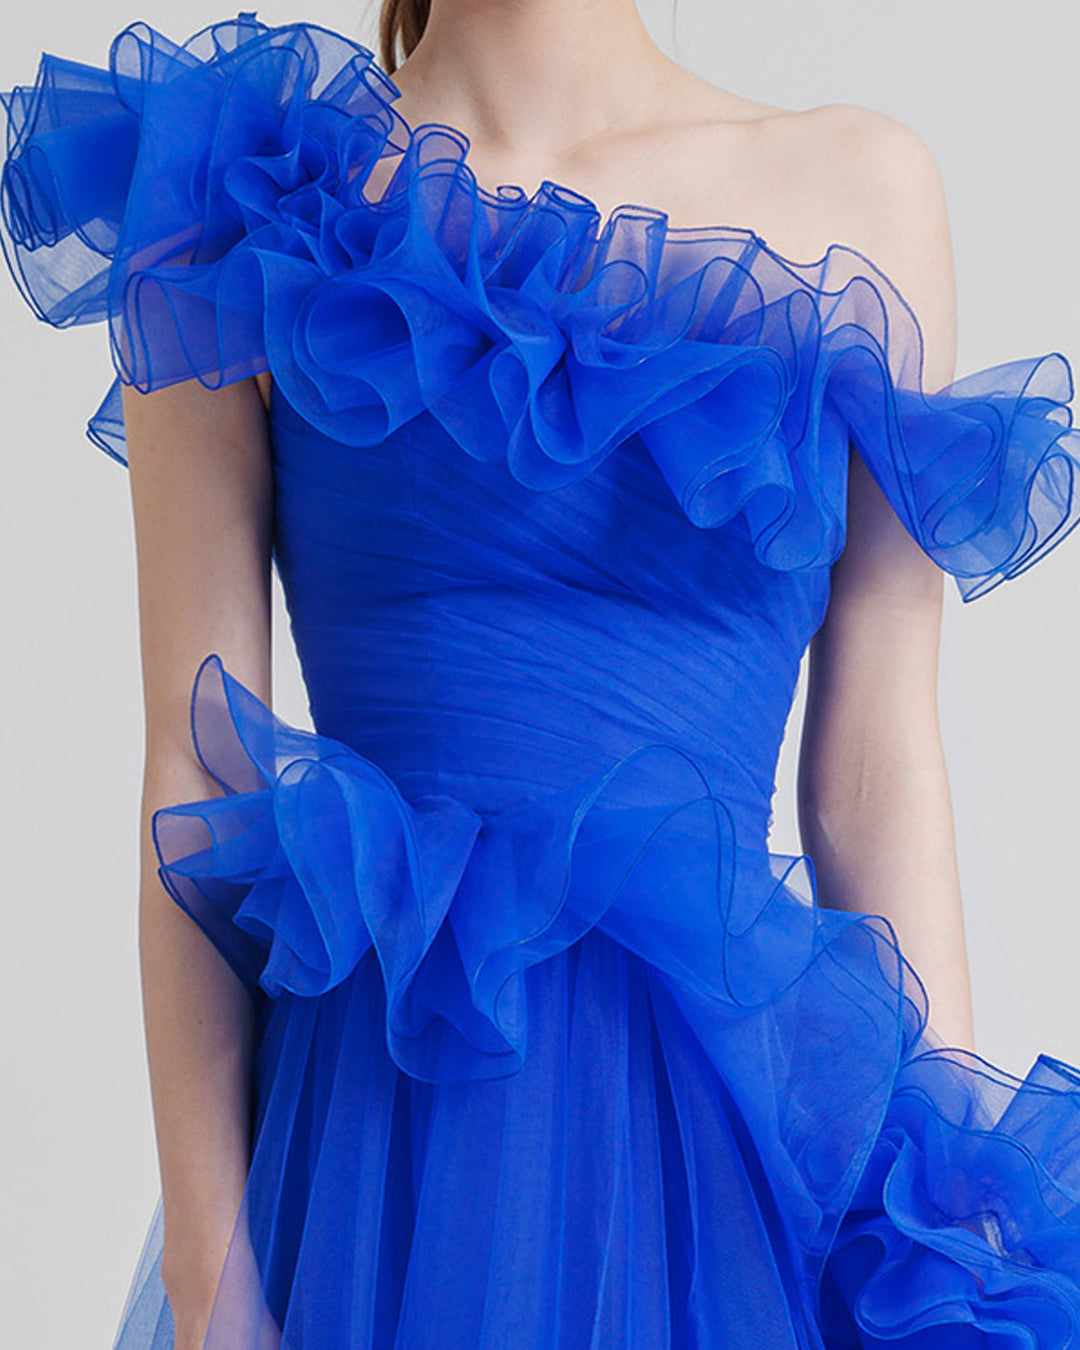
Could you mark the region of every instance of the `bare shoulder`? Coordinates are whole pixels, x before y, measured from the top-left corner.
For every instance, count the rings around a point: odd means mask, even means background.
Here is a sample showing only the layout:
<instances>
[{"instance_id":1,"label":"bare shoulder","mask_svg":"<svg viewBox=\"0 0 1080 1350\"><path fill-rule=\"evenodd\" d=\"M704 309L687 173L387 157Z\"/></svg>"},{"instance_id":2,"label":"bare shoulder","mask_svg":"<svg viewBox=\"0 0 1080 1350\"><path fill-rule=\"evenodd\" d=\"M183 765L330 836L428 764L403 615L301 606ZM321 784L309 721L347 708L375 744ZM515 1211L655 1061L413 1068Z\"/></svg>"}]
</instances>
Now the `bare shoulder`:
<instances>
[{"instance_id":1,"label":"bare shoulder","mask_svg":"<svg viewBox=\"0 0 1080 1350\"><path fill-rule=\"evenodd\" d=\"M812 174L855 239L848 241L873 254L883 248L892 251L913 233L923 247L947 242L947 216L945 188L937 160L926 142L906 124L884 113L854 104L828 104L771 120L776 135L789 141L788 149L806 166L802 178Z\"/></svg>"},{"instance_id":2,"label":"bare shoulder","mask_svg":"<svg viewBox=\"0 0 1080 1350\"><path fill-rule=\"evenodd\" d=\"M954 264L946 189L937 159L923 138L898 119L854 104L832 104L811 110L792 134L802 139L804 152L829 196L836 238L860 251L885 274L908 303L920 325L924 342L924 384L935 389L955 377L956 307Z\"/></svg>"},{"instance_id":3,"label":"bare shoulder","mask_svg":"<svg viewBox=\"0 0 1080 1350\"><path fill-rule=\"evenodd\" d=\"M816 261L832 243L845 244L861 253L894 285L918 319L924 341L924 380L928 388L936 388L955 377L955 281L946 189L938 162L927 142L904 122L885 113L851 103L831 103L800 110L748 103L744 125L747 153L743 168L755 178L748 197L748 218L774 249L797 262ZM714 133L718 142L731 132L718 123ZM729 105L721 98L718 113Z\"/></svg>"},{"instance_id":4,"label":"bare shoulder","mask_svg":"<svg viewBox=\"0 0 1080 1350\"><path fill-rule=\"evenodd\" d=\"M921 379L928 392L954 379L956 342L955 284L945 188L937 161L924 140L897 118L855 105L831 103L773 124L805 166L799 182L803 191L817 190L821 202L818 226L833 241L854 247L895 286L916 317L923 345ZM831 660L858 660L858 645L865 640L880 644L883 615L904 615L903 641L912 641L913 622L930 635L935 632L942 591L942 574L909 534L859 455L851 456L845 550L832 570L831 621L822 633L840 634Z\"/></svg>"}]
</instances>

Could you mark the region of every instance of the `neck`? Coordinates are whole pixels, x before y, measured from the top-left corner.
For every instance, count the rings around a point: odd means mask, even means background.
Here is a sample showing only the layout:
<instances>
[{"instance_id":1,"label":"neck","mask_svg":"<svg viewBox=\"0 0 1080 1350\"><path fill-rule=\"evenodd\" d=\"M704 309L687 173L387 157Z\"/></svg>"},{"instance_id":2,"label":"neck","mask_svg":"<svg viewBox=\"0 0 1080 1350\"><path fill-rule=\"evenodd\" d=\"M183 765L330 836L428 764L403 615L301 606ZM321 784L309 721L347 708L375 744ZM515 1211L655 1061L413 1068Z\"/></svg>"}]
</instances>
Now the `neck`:
<instances>
[{"instance_id":1,"label":"neck","mask_svg":"<svg viewBox=\"0 0 1080 1350\"><path fill-rule=\"evenodd\" d=\"M654 98L677 67L653 41L632 0L433 0L431 14L420 41L392 77L402 92L401 110L408 122L441 121L466 129L472 142L542 162L598 134L640 119L650 90ZM408 111L415 101L419 114Z\"/></svg>"}]
</instances>

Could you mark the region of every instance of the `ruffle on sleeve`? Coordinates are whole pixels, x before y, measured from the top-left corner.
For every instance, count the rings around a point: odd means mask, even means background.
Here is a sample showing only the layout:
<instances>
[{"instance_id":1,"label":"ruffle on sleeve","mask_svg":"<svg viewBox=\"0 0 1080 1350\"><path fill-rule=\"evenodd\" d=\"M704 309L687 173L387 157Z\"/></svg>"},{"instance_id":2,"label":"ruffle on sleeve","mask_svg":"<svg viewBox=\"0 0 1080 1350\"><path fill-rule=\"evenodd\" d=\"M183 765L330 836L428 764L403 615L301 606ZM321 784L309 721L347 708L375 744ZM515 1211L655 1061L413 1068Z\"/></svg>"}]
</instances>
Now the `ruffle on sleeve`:
<instances>
[{"instance_id":1,"label":"ruffle on sleeve","mask_svg":"<svg viewBox=\"0 0 1080 1350\"><path fill-rule=\"evenodd\" d=\"M120 385L125 382L147 392L193 376L212 389L268 368L262 279L251 253L256 224L226 186L226 176L255 156L274 156L280 192L334 170L334 165L301 164L295 155L299 122L329 117L340 127L355 118L377 119L388 95L374 92L382 78L365 49L328 31L300 24L271 30L250 12L206 26L180 45L140 21L119 32L110 44L107 69L43 53L34 83L0 94L6 115L6 150L0 187L4 256L22 296L40 318L59 328L106 320L116 376L86 428L90 439L123 464L127 462ZM285 252L302 241L278 239Z\"/></svg>"},{"instance_id":2,"label":"ruffle on sleeve","mask_svg":"<svg viewBox=\"0 0 1080 1350\"><path fill-rule=\"evenodd\" d=\"M893 386L876 360L854 368L834 391L855 445L910 534L939 566L954 576L963 599L972 600L1036 563L1080 522L1080 433L1071 426L1072 372L1066 357L1054 353L1007 363L964 377L933 393Z\"/></svg>"},{"instance_id":3,"label":"ruffle on sleeve","mask_svg":"<svg viewBox=\"0 0 1080 1350\"><path fill-rule=\"evenodd\" d=\"M693 408L659 419L641 433L691 521L714 528L742 513L759 560L786 571L834 563L844 545L850 446L854 445L909 533L941 568L953 576L963 600L973 600L1033 565L1080 524L1080 432L1072 426L1073 379L1069 362L1060 352L1008 362L965 376L932 393L923 389L923 336L913 312L885 273L857 250L835 243L815 263L803 264L779 256L760 239L737 304L722 328L724 348L783 358L783 388L771 417L762 417L759 435L725 446L733 428L745 427L753 402L709 431Z\"/></svg>"},{"instance_id":4,"label":"ruffle on sleeve","mask_svg":"<svg viewBox=\"0 0 1080 1350\"><path fill-rule=\"evenodd\" d=\"M738 522L762 564L787 571L829 566L844 548L850 446L854 443L910 533L971 600L1026 569L1064 538L1080 520L1080 433L1071 427L1072 370L1059 353L999 364L928 394L922 387L922 336L913 312L884 272L858 251L838 242L811 264L785 259L752 230L727 226L674 228L658 209L623 204L603 220L591 198L548 179L531 196L513 183L486 190L470 168L468 136L444 122L410 127L392 107L400 92L364 45L312 23L269 27L244 11L177 44L139 22L112 40L107 70L43 55L35 85L2 95L9 122L1 195L7 260L28 303L57 327L107 319L117 376L87 427L92 441L125 461L121 381L147 391L193 376L212 388L268 368L281 394L311 424L345 445L375 445L415 418L429 418L466 456L497 464L535 491L558 490L591 471L619 446L639 437L689 521L706 529ZM373 170L388 155L398 159L383 190L368 192Z\"/></svg>"}]
</instances>

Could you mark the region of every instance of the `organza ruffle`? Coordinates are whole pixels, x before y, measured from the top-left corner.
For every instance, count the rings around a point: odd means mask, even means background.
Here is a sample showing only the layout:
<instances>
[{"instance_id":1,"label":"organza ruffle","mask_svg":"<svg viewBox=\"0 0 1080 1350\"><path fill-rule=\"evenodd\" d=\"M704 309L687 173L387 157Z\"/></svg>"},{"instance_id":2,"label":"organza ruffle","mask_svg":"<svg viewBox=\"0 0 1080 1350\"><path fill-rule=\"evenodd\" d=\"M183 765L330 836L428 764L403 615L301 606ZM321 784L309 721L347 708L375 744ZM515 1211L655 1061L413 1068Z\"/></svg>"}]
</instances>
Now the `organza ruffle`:
<instances>
[{"instance_id":1,"label":"organza ruffle","mask_svg":"<svg viewBox=\"0 0 1080 1350\"><path fill-rule=\"evenodd\" d=\"M902 1064L878 1137L852 1197L826 1268L822 1325L827 1345L861 1344L859 1334L890 1344L1072 1346L1080 1335L1080 1075L1073 1066L1041 1054L1022 1081L973 1054L950 1048L925 1051Z\"/></svg>"},{"instance_id":2,"label":"organza ruffle","mask_svg":"<svg viewBox=\"0 0 1080 1350\"><path fill-rule=\"evenodd\" d=\"M726 226L675 229L657 208L621 205L605 221L588 196L548 180L531 196L514 184L486 191L471 170L465 133L442 122L410 127L392 107L400 92L363 44L312 23L266 26L250 12L206 26L178 45L141 22L114 37L106 70L44 54L35 83L1 95L9 117L2 190L5 257L29 305L57 327L107 319L117 376L87 427L95 444L125 460L121 381L147 391L193 376L212 388L268 369L299 414L346 445L373 445L415 417L431 417L467 455L498 462L536 490L552 490L587 473L621 443L639 433L690 521L705 528L742 518L761 562L796 570L832 563L844 546L848 449L852 439L909 531L971 600L1035 563L1080 521L1080 433L1071 427L1072 370L1060 354L1004 363L928 393L922 389L922 339L915 316L886 275L858 250L836 243L812 264L785 259L752 230ZM372 172L385 156L401 156L383 189L371 191Z\"/></svg>"},{"instance_id":3,"label":"organza ruffle","mask_svg":"<svg viewBox=\"0 0 1080 1350\"><path fill-rule=\"evenodd\" d=\"M255 999L339 994L373 947L385 996L384 1038L391 1060L411 1078L440 1083L522 1074L530 1053L526 974L598 931L638 958L666 989L680 1029L665 1032L700 1046L745 1121L800 1271L821 1300L822 1331L828 1345L860 1345L859 1334L919 1347L928 1328L945 1328L951 1347L982 1342L956 1338L993 1331L1005 1345L1065 1348L1080 1332L1080 1074L1043 1055L1023 1080L1012 1078L971 1053L939 1045L928 1022L926 993L883 916L827 910L817 903L809 859L740 849L729 813L694 760L671 745L646 746L584 783L488 814L434 793L408 800L370 760L337 741L280 720L211 654L200 665L193 690L191 723L197 754L225 795L158 809L153 824L163 882L238 971Z\"/></svg>"}]
</instances>

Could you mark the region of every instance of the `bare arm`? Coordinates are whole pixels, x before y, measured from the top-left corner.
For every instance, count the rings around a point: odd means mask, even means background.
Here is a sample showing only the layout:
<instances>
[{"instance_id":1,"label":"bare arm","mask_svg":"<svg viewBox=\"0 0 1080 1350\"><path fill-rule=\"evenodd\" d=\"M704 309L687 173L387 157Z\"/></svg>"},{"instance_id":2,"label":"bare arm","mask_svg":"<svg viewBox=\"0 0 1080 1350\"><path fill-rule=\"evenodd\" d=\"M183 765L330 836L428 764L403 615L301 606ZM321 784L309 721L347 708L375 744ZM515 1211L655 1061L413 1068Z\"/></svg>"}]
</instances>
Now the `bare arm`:
<instances>
[{"instance_id":1,"label":"bare arm","mask_svg":"<svg viewBox=\"0 0 1080 1350\"><path fill-rule=\"evenodd\" d=\"M798 776L798 805L803 847L813 857L823 905L886 915L928 990L934 1030L948 1044L974 1049L973 1015L949 785L938 719L937 682L944 574L910 537L854 448L850 472L847 543L832 572L832 593L825 621L811 645L807 699ZM852 241L891 277L917 314L925 338L924 387L931 392L955 377L955 291L946 201L935 162L915 135L889 119L865 113L850 120L851 151L866 168L859 173L860 238Z\"/></svg>"},{"instance_id":2,"label":"bare arm","mask_svg":"<svg viewBox=\"0 0 1080 1350\"><path fill-rule=\"evenodd\" d=\"M150 817L159 806L220 794L193 754L188 717L192 680L201 658L212 649L265 702L270 698L270 617L269 558L271 483L265 409L254 379L211 392L193 379L143 396L127 386L123 391L138 564L138 592L146 732L141 824L140 952L145 1028L163 1196L165 1243L162 1273L177 1325L177 1350L201 1345L210 1304L241 1197L249 1159L249 1078L254 1006L236 975L194 922L177 906L159 881Z\"/></svg>"}]
</instances>

